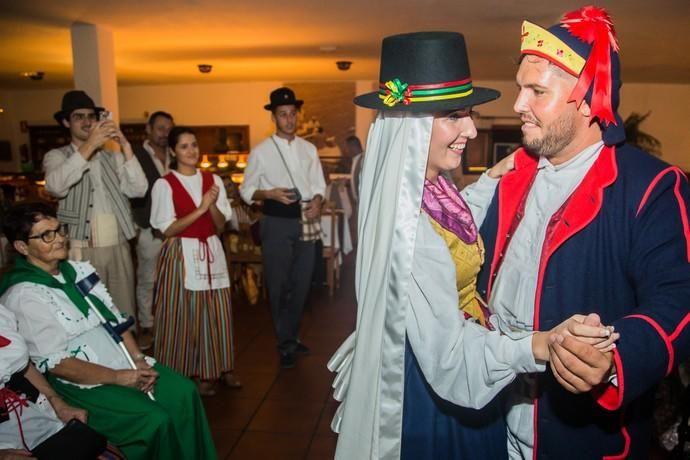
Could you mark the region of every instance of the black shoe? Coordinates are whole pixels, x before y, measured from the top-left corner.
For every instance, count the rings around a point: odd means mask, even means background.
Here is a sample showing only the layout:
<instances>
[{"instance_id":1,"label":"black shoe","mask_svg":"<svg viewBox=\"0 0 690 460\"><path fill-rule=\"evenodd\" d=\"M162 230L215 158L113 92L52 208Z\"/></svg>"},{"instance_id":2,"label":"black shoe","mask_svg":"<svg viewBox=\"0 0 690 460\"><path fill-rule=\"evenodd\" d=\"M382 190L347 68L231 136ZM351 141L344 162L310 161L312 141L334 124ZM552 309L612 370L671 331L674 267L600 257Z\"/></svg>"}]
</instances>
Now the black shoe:
<instances>
[{"instance_id":1,"label":"black shoe","mask_svg":"<svg viewBox=\"0 0 690 460\"><path fill-rule=\"evenodd\" d=\"M280 353L280 367L286 369L295 367L296 361L294 354L290 352L285 352L287 353Z\"/></svg>"},{"instance_id":2,"label":"black shoe","mask_svg":"<svg viewBox=\"0 0 690 460\"><path fill-rule=\"evenodd\" d=\"M294 351L297 353L309 353L310 351L310 349L305 345L301 342L297 342Z\"/></svg>"}]
</instances>

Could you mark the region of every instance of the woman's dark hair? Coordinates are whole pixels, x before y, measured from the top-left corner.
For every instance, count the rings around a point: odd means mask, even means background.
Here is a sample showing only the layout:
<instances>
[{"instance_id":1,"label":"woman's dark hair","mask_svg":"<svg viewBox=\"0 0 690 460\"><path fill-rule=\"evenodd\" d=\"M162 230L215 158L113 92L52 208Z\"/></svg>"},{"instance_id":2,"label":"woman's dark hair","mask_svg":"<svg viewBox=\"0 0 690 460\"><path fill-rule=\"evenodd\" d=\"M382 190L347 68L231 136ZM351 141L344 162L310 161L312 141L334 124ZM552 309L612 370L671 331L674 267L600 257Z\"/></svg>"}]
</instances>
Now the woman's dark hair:
<instances>
[{"instance_id":1,"label":"woman's dark hair","mask_svg":"<svg viewBox=\"0 0 690 460\"><path fill-rule=\"evenodd\" d=\"M45 218L57 218L55 209L49 205L43 202L22 202L9 209L4 218L3 229L5 235L10 243L18 240L27 242L34 224Z\"/></svg>"},{"instance_id":2,"label":"woman's dark hair","mask_svg":"<svg viewBox=\"0 0 690 460\"><path fill-rule=\"evenodd\" d=\"M175 126L170 130L168 137L168 147L174 151L175 147L179 141L179 138L184 134L190 134L195 135L195 132L192 128L183 126ZM177 161L175 157L173 157L170 162L169 168L172 170L177 168Z\"/></svg>"}]
</instances>

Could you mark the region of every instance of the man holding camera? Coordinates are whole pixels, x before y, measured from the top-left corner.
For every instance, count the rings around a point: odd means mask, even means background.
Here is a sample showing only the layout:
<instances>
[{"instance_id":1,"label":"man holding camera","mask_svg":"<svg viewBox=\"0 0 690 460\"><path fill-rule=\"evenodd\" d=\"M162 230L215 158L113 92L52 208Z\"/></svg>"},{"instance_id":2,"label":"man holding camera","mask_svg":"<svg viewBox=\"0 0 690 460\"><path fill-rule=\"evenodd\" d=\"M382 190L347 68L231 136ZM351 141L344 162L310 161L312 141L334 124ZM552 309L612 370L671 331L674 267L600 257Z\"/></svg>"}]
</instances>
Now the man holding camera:
<instances>
[{"instance_id":1,"label":"man holding camera","mask_svg":"<svg viewBox=\"0 0 690 460\"><path fill-rule=\"evenodd\" d=\"M248 204L263 200L263 217L260 224L264 273L278 345L281 367L290 368L295 366L295 353L308 352L307 347L299 341L299 327L313 272L316 242L320 237L319 219L322 200L325 190L324 176L315 146L296 135L298 112L303 104L303 100L297 100L292 89L283 87L273 91L270 96L270 103L263 107L271 112L277 132L252 149L239 193Z\"/></svg>"},{"instance_id":2,"label":"man holding camera","mask_svg":"<svg viewBox=\"0 0 690 460\"><path fill-rule=\"evenodd\" d=\"M63 97L61 110L54 114L55 121L70 131L71 143L62 147L51 150L44 156L43 167L45 173L46 191L59 200L58 215L60 222L68 224L70 241L69 258L73 260L87 260L93 265L110 292L114 302L120 310L134 316L135 307L134 292L134 274L129 243L136 235L128 198L143 197L147 189L146 177L132 150L131 146L117 125L108 117L108 113L102 107L96 107L92 99L83 91L74 90L66 93ZM114 143L120 147L120 152L111 151L106 147Z\"/></svg>"}]
</instances>

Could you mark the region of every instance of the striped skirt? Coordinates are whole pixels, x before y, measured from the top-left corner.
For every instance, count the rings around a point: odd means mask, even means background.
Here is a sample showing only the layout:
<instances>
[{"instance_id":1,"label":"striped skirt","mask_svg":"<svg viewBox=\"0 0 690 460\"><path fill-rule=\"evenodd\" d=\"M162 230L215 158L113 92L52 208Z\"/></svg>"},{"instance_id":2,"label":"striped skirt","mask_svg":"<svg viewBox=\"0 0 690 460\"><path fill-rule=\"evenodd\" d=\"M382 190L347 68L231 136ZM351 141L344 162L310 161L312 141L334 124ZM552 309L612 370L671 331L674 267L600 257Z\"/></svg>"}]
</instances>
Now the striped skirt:
<instances>
[{"instance_id":1,"label":"striped skirt","mask_svg":"<svg viewBox=\"0 0 690 460\"><path fill-rule=\"evenodd\" d=\"M202 380L218 379L223 373L234 370L234 351L232 325L231 296L229 288L192 291L184 288L184 261L181 241L177 238L170 238L163 243L158 262L154 294L155 338L154 357L163 364L188 377L197 377Z\"/></svg>"}]
</instances>

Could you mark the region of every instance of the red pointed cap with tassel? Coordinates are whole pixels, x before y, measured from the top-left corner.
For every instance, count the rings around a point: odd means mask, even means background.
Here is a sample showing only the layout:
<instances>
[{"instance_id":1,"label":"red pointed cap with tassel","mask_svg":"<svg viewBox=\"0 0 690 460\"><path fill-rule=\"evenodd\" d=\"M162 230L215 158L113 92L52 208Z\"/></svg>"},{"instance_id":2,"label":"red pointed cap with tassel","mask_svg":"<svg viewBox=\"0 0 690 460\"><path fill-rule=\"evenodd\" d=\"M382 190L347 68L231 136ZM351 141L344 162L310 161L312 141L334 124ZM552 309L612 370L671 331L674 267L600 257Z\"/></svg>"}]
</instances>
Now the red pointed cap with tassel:
<instances>
[{"instance_id":1,"label":"red pointed cap with tassel","mask_svg":"<svg viewBox=\"0 0 690 460\"><path fill-rule=\"evenodd\" d=\"M612 20L605 9L593 6L587 6L565 14L560 23L546 30L528 21L523 22L521 38L521 53L542 56L579 79L569 99L579 106L583 100L587 102L602 130L604 142L608 145L614 145L625 141L623 122L617 111L620 100L619 90L621 85L620 74L619 49Z\"/></svg>"}]
</instances>

